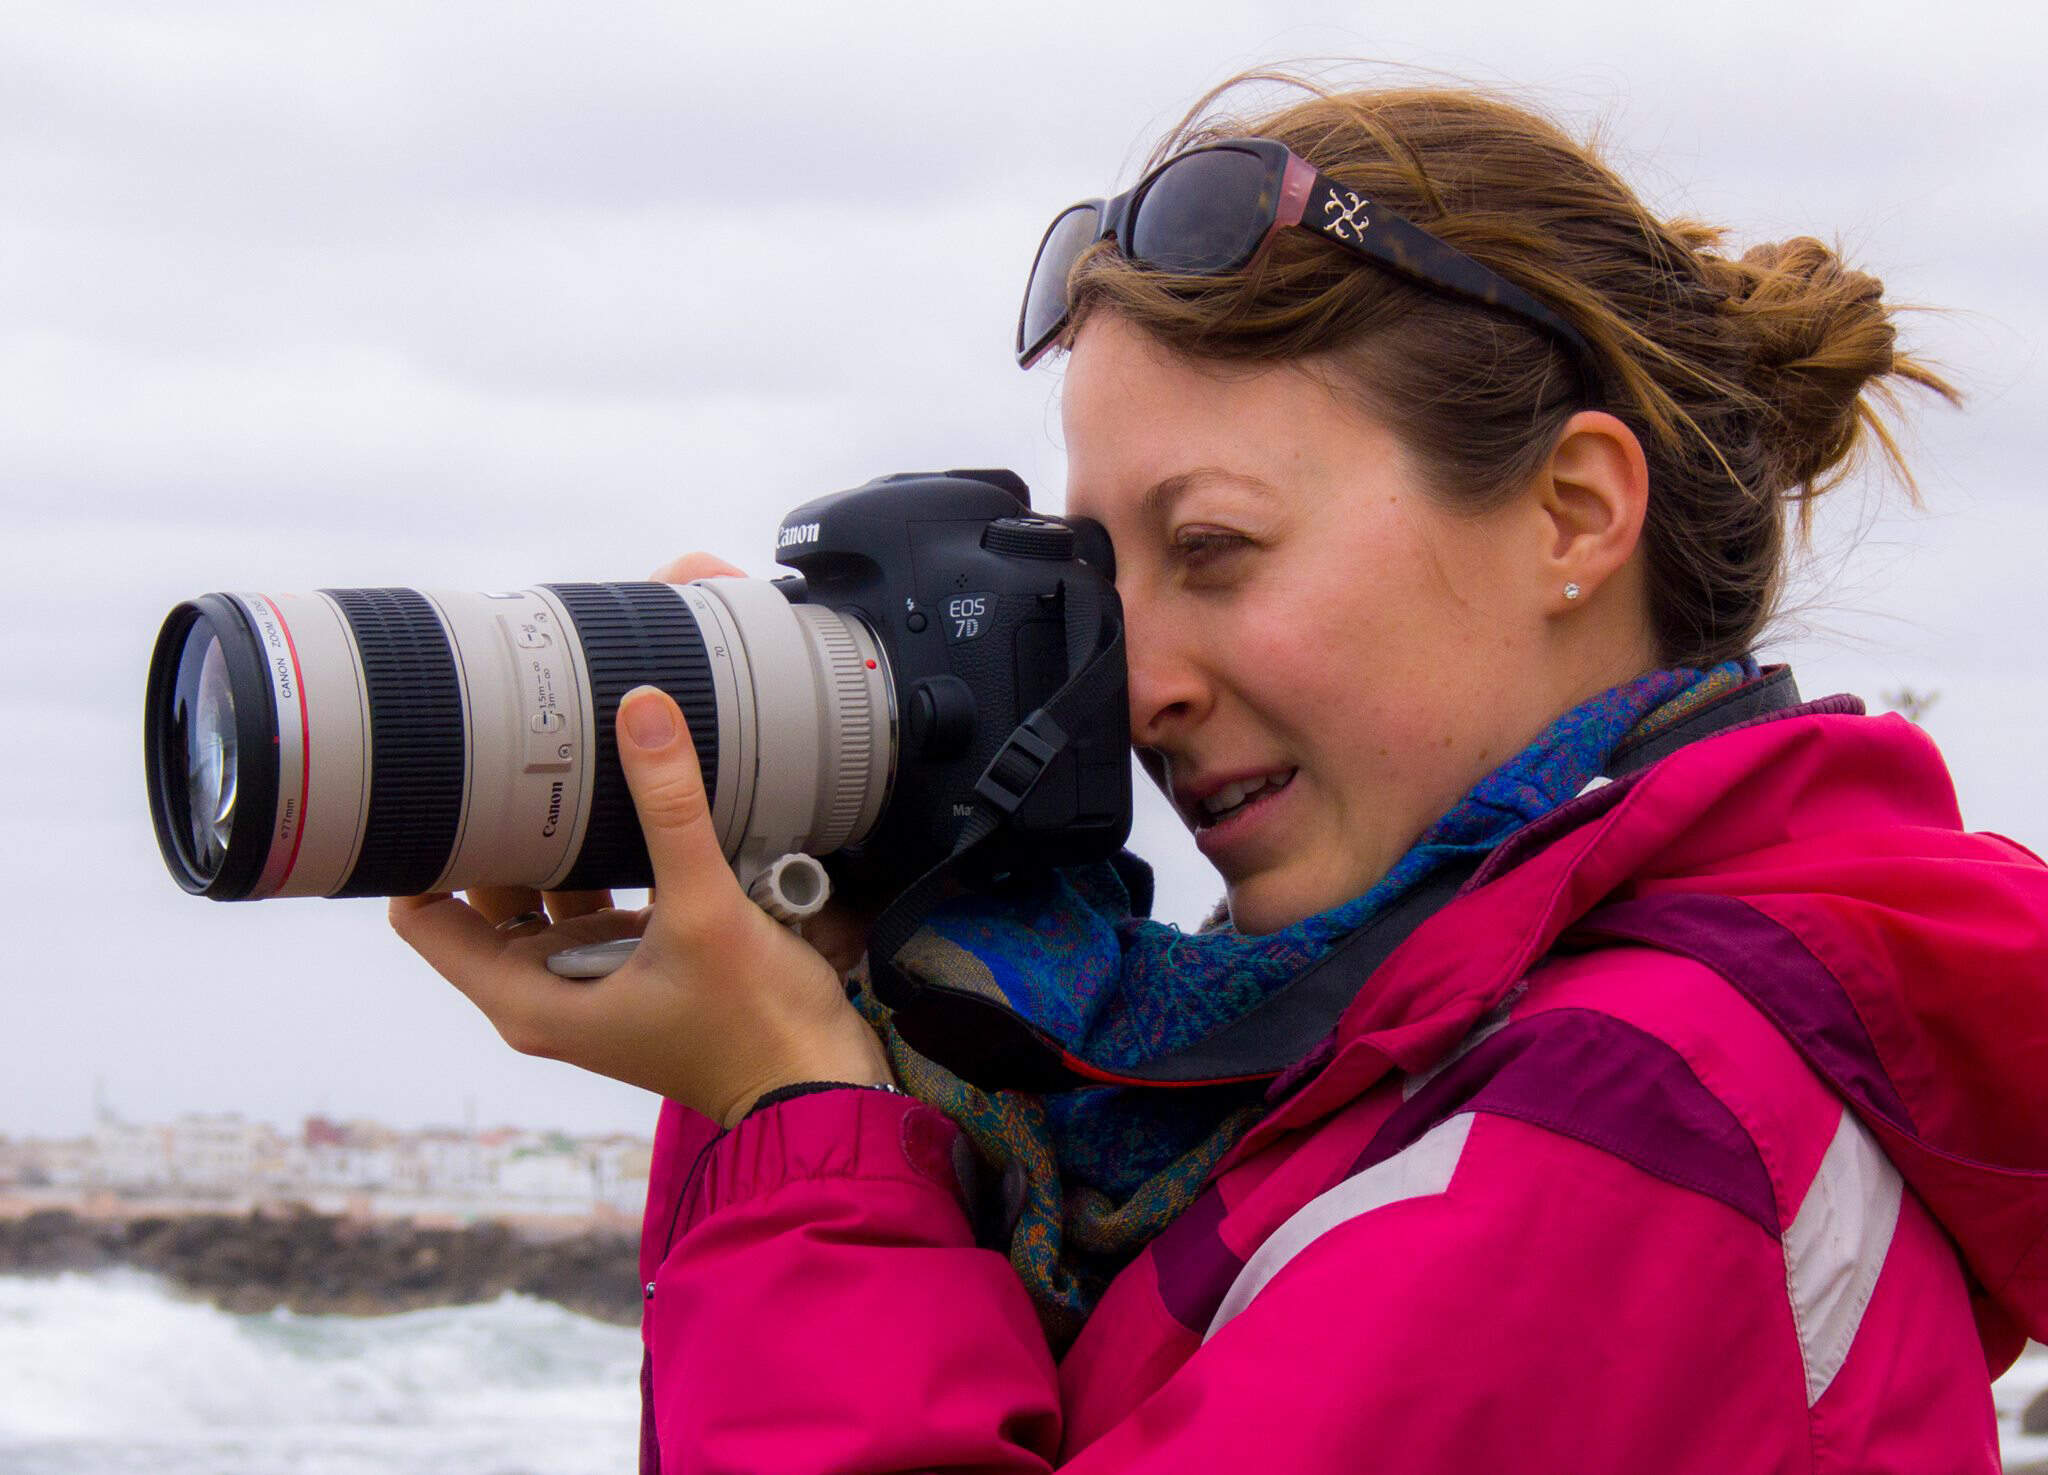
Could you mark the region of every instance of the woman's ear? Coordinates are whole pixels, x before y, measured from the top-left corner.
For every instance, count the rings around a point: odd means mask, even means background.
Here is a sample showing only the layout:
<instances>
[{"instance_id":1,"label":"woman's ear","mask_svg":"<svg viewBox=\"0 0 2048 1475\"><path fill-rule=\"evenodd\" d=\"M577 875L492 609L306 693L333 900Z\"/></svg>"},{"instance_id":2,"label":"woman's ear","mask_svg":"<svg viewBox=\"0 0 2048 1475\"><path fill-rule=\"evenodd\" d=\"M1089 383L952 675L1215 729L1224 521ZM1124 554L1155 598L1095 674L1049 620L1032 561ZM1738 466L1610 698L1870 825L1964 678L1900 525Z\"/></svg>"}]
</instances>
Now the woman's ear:
<instances>
[{"instance_id":1,"label":"woman's ear","mask_svg":"<svg viewBox=\"0 0 2048 1475\"><path fill-rule=\"evenodd\" d=\"M1571 416L1539 475L1538 496L1549 544L1546 573L1558 610L1584 606L1631 559L1640 539L1647 508L1648 476L1645 454L1634 432L1614 415L1600 411L1583 411Z\"/></svg>"}]
</instances>

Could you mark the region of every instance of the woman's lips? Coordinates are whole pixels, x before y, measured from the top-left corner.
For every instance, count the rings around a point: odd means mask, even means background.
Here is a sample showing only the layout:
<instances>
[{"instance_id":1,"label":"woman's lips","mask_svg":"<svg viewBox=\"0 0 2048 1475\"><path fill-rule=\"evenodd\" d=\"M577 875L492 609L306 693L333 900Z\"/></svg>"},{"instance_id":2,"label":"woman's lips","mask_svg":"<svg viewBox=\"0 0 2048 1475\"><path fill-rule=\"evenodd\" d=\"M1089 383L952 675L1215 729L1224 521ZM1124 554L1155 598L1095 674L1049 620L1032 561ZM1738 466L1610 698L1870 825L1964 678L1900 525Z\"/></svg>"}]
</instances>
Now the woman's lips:
<instances>
[{"instance_id":1,"label":"woman's lips","mask_svg":"<svg viewBox=\"0 0 2048 1475\"><path fill-rule=\"evenodd\" d=\"M1213 863L1222 866L1222 858L1256 842L1259 835L1269 829L1275 817L1288 807L1294 779L1299 774L1297 770L1288 772L1285 781L1255 794L1235 809L1219 817L1203 814L1194 831L1198 848Z\"/></svg>"},{"instance_id":2,"label":"woman's lips","mask_svg":"<svg viewBox=\"0 0 2048 1475\"><path fill-rule=\"evenodd\" d=\"M1290 769L1255 775L1228 783L1190 807L1195 811L1198 825L1213 824L1251 798L1267 790L1277 790L1291 781L1294 771Z\"/></svg>"},{"instance_id":3,"label":"woman's lips","mask_svg":"<svg viewBox=\"0 0 2048 1475\"><path fill-rule=\"evenodd\" d=\"M1175 795L1175 803L1190 826L1197 829L1213 826L1252 798L1267 792L1276 792L1290 784L1298 770L1292 767L1251 774L1206 789L1199 798L1185 791Z\"/></svg>"}]
</instances>

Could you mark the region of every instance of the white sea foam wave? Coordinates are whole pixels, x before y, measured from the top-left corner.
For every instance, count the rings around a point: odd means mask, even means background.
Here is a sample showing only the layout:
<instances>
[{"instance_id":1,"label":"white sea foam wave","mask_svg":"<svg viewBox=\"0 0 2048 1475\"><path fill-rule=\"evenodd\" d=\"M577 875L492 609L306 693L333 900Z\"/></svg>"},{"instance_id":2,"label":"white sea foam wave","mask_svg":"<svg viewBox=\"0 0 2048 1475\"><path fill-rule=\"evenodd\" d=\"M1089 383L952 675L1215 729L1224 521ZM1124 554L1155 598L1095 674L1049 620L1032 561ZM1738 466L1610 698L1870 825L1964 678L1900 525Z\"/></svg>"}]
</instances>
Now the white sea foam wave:
<instances>
[{"instance_id":1,"label":"white sea foam wave","mask_svg":"<svg viewBox=\"0 0 2048 1475\"><path fill-rule=\"evenodd\" d=\"M40 1279L0 1278L0 1468L8 1475L469 1475L606 1475L633 1468L637 1444L638 1336L530 1298L509 1296L485 1305L372 1318L233 1315L179 1298L156 1280L130 1271ZM2019 1413L2048 1386L2048 1349L2033 1346L1994 1388L2006 1462L2048 1458L2048 1438L2020 1435Z\"/></svg>"},{"instance_id":2,"label":"white sea foam wave","mask_svg":"<svg viewBox=\"0 0 2048 1475\"><path fill-rule=\"evenodd\" d=\"M2025 1436L2020 1429L2022 1414L2032 1402L2048 1392L2048 1347L2031 1344L2010 1370L1993 1385L1994 1398L1999 1417L2000 1443L2003 1461L2009 1469L2039 1461L2048 1462L2048 1435Z\"/></svg>"},{"instance_id":3,"label":"white sea foam wave","mask_svg":"<svg viewBox=\"0 0 2048 1475\"><path fill-rule=\"evenodd\" d=\"M632 1468L637 1444L638 1336L530 1298L507 1296L489 1304L372 1318L233 1314L179 1298L152 1277L119 1272L34 1279L0 1277L0 1466L13 1475L117 1475L130 1469L168 1475L390 1475L417 1470L442 1475L575 1475Z\"/></svg>"}]
</instances>

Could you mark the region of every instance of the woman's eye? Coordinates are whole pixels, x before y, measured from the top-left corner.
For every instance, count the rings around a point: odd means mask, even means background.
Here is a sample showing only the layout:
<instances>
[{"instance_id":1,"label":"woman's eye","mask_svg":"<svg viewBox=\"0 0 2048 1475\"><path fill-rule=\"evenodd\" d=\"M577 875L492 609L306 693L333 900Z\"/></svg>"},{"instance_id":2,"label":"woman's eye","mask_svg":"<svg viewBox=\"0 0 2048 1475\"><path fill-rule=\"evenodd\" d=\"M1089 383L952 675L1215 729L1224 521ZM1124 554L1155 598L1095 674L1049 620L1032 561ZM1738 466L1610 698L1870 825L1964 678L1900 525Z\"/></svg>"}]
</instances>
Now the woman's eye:
<instances>
[{"instance_id":1,"label":"woman's eye","mask_svg":"<svg viewBox=\"0 0 2048 1475\"><path fill-rule=\"evenodd\" d=\"M1249 539L1237 534L1212 530L1185 530L1175 536L1174 548L1183 564L1196 571L1218 567L1236 554L1244 552L1252 546Z\"/></svg>"}]
</instances>

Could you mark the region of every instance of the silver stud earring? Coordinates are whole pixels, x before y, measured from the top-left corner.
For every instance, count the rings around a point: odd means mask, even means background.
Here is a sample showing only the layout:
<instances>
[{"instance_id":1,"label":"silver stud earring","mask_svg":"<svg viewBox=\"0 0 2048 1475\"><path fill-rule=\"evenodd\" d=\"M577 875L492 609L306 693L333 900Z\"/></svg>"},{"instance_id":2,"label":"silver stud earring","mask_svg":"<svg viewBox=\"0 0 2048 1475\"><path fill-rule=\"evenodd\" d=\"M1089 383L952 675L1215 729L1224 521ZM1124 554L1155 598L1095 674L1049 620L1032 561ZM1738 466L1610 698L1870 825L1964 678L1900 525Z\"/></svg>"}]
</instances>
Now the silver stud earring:
<instances>
[{"instance_id":1,"label":"silver stud earring","mask_svg":"<svg viewBox=\"0 0 2048 1475\"><path fill-rule=\"evenodd\" d=\"M1564 587L1563 593L1566 600L1570 601L1578 599L1582 592L1580 585L1575 582L1569 582Z\"/></svg>"}]
</instances>

